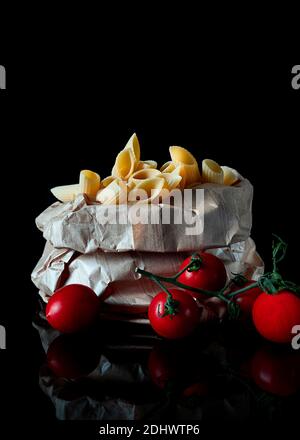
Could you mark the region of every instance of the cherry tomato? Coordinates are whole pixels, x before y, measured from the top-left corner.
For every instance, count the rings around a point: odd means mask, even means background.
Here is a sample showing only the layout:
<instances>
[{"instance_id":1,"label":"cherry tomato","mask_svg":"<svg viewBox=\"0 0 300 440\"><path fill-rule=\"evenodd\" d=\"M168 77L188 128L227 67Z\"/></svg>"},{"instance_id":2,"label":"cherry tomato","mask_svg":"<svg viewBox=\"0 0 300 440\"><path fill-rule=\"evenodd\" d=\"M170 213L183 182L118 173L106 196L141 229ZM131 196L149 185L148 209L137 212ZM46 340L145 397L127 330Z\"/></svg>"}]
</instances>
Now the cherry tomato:
<instances>
[{"instance_id":1,"label":"cherry tomato","mask_svg":"<svg viewBox=\"0 0 300 440\"><path fill-rule=\"evenodd\" d=\"M153 299L148 308L148 315L152 328L161 336L170 339L179 339L187 336L193 332L199 323L200 317L200 310L194 298L182 290L176 289L169 289L172 295L174 300L179 302L177 312L175 315L168 315L164 316L167 298L167 294L163 292L158 293Z\"/></svg>"},{"instance_id":2,"label":"cherry tomato","mask_svg":"<svg viewBox=\"0 0 300 440\"><path fill-rule=\"evenodd\" d=\"M256 299L262 292L262 290L258 286L250 289L235 296L234 300L240 307L242 317L247 317L251 316L252 312L253 305ZM236 285L229 291L234 292L241 289L242 288L250 286L256 282L250 280L246 282L242 286L238 286Z\"/></svg>"},{"instance_id":3,"label":"cherry tomato","mask_svg":"<svg viewBox=\"0 0 300 440\"><path fill-rule=\"evenodd\" d=\"M99 299L92 289L87 286L76 284L70 284L57 290L49 300L46 309L46 317L50 325L54 328L64 333L71 333L81 331L93 323L97 319L99 308Z\"/></svg>"},{"instance_id":4,"label":"cherry tomato","mask_svg":"<svg viewBox=\"0 0 300 440\"><path fill-rule=\"evenodd\" d=\"M96 368L99 360L99 355L94 347L89 344L89 341L83 340L76 335L60 335L51 343L47 352L47 363L49 367L56 376L72 379L88 375L92 371Z\"/></svg>"},{"instance_id":5,"label":"cherry tomato","mask_svg":"<svg viewBox=\"0 0 300 440\"><path fill-rule=\"evenodd\" d=\"M296 352L283 352L275 349L276 347L269 347L265 346L258 350L253 357L251 364L251 376L255 383L263 390L279 396L287 396L297 392L300 386L299 370L300 366L300 354Z\"/></svg>"},{"instance_id":6,"label":"cherry tomato","mask_svg":"<svg viewBox=\"0 0 300 440\"><path fill-rule=\"evenodd\" d=\"M189 286L196 288L200 288L204 290L212 291L216 291L222 289L225 285L227 279L226 270L223 262L217 257L209 253L205 252L200 252L199 254L202 260L199 269L194 271L189 271L189 268L185 271L178 277L178 281ZM181 270L191 262L192 257L188 257L181 265L179 270ZM205 295L199 294L191 291L187 291L192 295L200 299L204 299Z\"/></svg>"},{"instance_id":7,"label":"cherry tomato","mask_svg":"<svg viewBox=\"0 0 300 440\"><path fill-rule=\"evenodd\" d=\"M271 341L281 343L289 343L294 335L292 333L292 328L296 325L300 325L300 298L291 292L286 290L278 292L277 294L270 294L263 292L255 301L253 306L252 315L254 324L258 332L265 338Z\"/></svg>"}]
</instances>

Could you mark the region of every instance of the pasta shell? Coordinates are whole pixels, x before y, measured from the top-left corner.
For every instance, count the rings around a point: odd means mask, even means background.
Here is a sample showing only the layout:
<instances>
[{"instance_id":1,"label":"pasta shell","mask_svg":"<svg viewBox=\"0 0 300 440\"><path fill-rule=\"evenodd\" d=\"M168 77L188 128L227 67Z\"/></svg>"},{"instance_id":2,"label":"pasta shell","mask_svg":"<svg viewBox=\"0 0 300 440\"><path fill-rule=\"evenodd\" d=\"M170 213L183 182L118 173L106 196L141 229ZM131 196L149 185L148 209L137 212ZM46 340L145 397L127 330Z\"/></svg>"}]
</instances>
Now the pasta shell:
<instances>
[{"instance_id":1,"label":"pasta shell","mask_svg":"<svg viewBox=\"0 0 300 440\"><path fill-rule=\"evenodd\" d=\"M123 149L118 155L114 166L112 170L112 176L116 177L122 180L128 180L128 179L134 171L136 163L134 155L131 149Z\"/></svg>"},{"instance_id":2,"label":"pasta shell","mask_svg":"<svg viewBox=\"0 0 300 440\"><path fill-rule=\"evenodd\" d=\"M73 201L78 194L80 193L79 184L72 184L74 185L59 186L55 187L50 190L55 197L60 201L62 202L66 202Z\"/></svg>"},{"instance_id":3,"label":"pasta shell","mask_svg":"<svg viewBox=\"0 0 300 440\"><path fill-rule=\"evenodd\" d=\"M113 204L117 204L121 202L123 203L127 202L127 188L124 182L115 179L108 185L97 193L96 200L101 203L106 205Z\"/></svg>"},{"instance_id":4,"label":"pasta shell","mask_svg":"<svg viewBox=\"0 0 300 440\"><path fill-rule=\"evenodd\" d=\"M112 181L116 180L116 177L115 177L111 175L112 176L108 176L102 180L101 179L100 185L100 189L103 188L107 187Z\"/></svg>"},{"instance_id":5,"label":"pasta shell","mask_svg":"<svg viewBox=\"0 0 300 440\"><path fill-rule=\"evenodd\" d=\"M160 171L165 173L169 173L174 171L176 167L176 164L174 162L170 161L166 162L160 169Z\"/></svg>"},{"instance_id":6,"label":"pasta shell","mask_svg":"<svg viewBox=\"0 0 300 440\"><path fill-rule=\"evenodd\" d=\"M182 178L179 174L171 173L162 173L163 178L164 177L166 185L165 184L165 188L166 188L170 191L178 187L182 179Z\"/></svg>"},{"instance_id":7,"label":"pasta shell","mask_svg":"<svg viewBox=\"0 0 300 440\"><path fill-rule=\"evenodd\" d=\"M124 150L128 150L132 151L133 154L136 162L139 162L140 160L140 146L136 133L134 133L130 138L124 148Z\"/></svg>"},{"instance_id":8,"label":"pasta shell","mask_svg":"<svg viewBox=\"0 0 300 440\"><path fill-rule=\"evenodd\" d=\"M221 167L223 171L223 181L224 185L228 185L228 186L232 185L238 181L239 179L239 177L236 171L233 169L229 167L225 166L221 166Z\"/></svg>"},{"instance_id":9,"label":"pasta shell","mask_svg":"<svg viewBox=\"0 0 300 440\"><path fill-rule=\"evenodd\" d=\"M169 149L171 157L173 162L180 164L192 165L196 163L198 163L197 162L193 155L186 149L182 147L178 146L171 146Z\"/></svg>"},{"instance_id":10,"label":"pasta shell","mask_svg":"<svg viewBox=\"0 0 300 440\"><path fill-rule=\"evenodd\" d=\"M145 160L147 161L139 161L136 167L137 172L138 171L144 169L156 169L157 167L157 162L155 161L149 160Z\"/></svg>"},{"instance_id":11,"label":"pasta shell","mask_svg":"<svg viewBox=\"0 0 300 440\"><path fill-rule=\"evenodd\" d=\"M129 193L129 201L133 202L142 203L147 203L152 201L158 198L163 189L165 184L165 179L158 177L153 177L155 178L150 178L142 180L138 183L135 186Z\"/></svg>"},{"instance_id":12,"label":"pasta shell","mask_svg":"<svg viewBox=\"0 0 300 440\"><path fill-rule=\"evenodd\" d=\"M198 164L195 158L189 151L182 147L178 146L171 146L169 150L170 150L170 154L173 162L179 166L179 174L181 175L182 179L180 183L180 187L184 188L196 182L201 181L201 177L199 169Z\"/></svg>"},{"instance_id":13,"label":"pasta shell","mask_svg":"<svg viewBox=\"0 0 300 440\"><path fill-rule=\"evenodd\" d=\"M99 174L89 170L83 170L80 172L79 185L79 189L80 193L85 194L91 199L95 199L97 193L100 188L100 179L101 181Z\"/></svg>"},{"instance_id":14,"label":"pasta shell","mask_svg":"<svg viewBox=\"0 0 300 440\"><path fill-rule=\"evenodd\" d=\"M180 188L182 189L187 188L196 183L198 183L202 181L200 174L199 169L197 164L192 165L182 164L177 167L173 172L174 173L178 173L182 178L182 179L180 183Z\"/></svg>"},{"instance_id":15,"label":"pasta shell","mask_svg":"<svg viewBox=\"0 0 300 440\"><path fill-rule=\"evenodd\" d=\"M224 184L223 183L223 171L221 167L220 167L218 163L210 159L206 159L202 161L202 178L203 182L210 183Z\"/></svg>"},{"instance_id":16,"label":"pasta shell","mask_svg":"<svg viewBox=\"0 0 300 440\"><path fill-rule=\"evenodd\" d=\"M159 176L161 176L161 172L159 170L150 168L149 169L145 169L137 171L134 173L133 174L129 179L130 184L134 183L133 184L135 185L139 183L143 180L156 177Z\"/></svg>"}]
</instances>

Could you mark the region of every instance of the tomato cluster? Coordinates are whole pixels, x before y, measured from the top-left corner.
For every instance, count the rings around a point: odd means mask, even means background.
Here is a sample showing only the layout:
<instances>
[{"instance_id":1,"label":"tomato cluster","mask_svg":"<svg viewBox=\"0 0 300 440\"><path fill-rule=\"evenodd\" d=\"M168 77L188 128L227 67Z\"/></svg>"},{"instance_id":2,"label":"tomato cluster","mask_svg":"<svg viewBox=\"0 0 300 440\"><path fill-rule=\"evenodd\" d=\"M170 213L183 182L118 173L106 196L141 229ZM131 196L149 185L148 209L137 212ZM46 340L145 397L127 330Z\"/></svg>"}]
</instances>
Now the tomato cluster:
<instances>
[{"instance_id":1,"label":"tomato cluster","mask_svg":"<svg viewBox=\"0 0 300 440\"><path fill-rule=\"evenodd\" d=\"M165 292L161 292L156 295L149 306L148 313L149 320L152 327L159 335L169 339L180 339L187 336L193 332L199 324L200 318L200 311L197 300L201 300L207 297L203 294L186 289L168 289L172 295L173 299L178 302L178 307L174 314L165 314L165 308L168 300L168 296ZM201 252L197 257L196 263L198 267L193 267L194 256L185 259L178 271L183 273L177 278L179 282L193 288L201 289L209 291L216 291L224 287L227 279L226 270L222 261L217 257L207 252ZM187 267L191 265L191 270Z\"/></svg>"},{"instance_id":2,"label":"tomato cluster","mask_svg":"<svg viewBox=\"0 0 300 440\"><path fill-rule=\"evenodd\" d=\"M212 296L217 296L223 300L225 304L235 304L240 309L240 316L243 321L251 319L257 331L265 338L273 342L282 343L289 343L293 336L292 330L294 326L300 324L300 298L294 293L284 289L271 293L262 290L255 281L245 279L242 285L233 283L230 288L226 284L227 276L224 264L219 258L207 252L201 252L184 260L175 279L175 284L178 288L165 289L157 294L153 299L148 309L148 316L151 325L157 334L168 339L180 339L192 334L199 324L201 316L199 302ZM86 286L78 284L70 284L56 291L49 301L46 308L46 317L51 326L64 333L73 333L78 332L88 327L97 319L100 301L94 291ZM199 289L203 292L194 291ZM239 293L240 288L244 290Z\"/></svg>"}]
</instances>

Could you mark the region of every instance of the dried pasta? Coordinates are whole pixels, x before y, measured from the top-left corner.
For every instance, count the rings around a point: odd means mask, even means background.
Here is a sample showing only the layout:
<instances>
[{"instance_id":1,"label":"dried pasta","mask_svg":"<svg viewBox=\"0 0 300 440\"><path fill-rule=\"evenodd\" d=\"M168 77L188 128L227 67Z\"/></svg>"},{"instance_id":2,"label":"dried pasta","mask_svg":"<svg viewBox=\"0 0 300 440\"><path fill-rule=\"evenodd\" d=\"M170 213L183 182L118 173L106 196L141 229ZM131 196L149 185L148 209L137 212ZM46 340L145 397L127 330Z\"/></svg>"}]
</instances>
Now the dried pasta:
<instances>
[{"instance_id":1,"label":"dried pasta","mask_svg":"<svg viewBox=\"0 0 300 440\"><path fill-rule=\"evenodd\" d=\"M125 203L127 200L127 188L125 183L121 181L116 179L103 189L102 189L97 193L96 200L101 203L107 205L112 204Z\"/></svg>"},{"instance_id":2,"label":"dried pasta","mask_svg":"<svg viewBox=\"0 0 300 440\"><path fill-rule=\"evenodd\" d=\"M83 194L86 194L90 199L94 200L98 191L100 188L100 179L101 181L99 174L89 170L83 170L80 172L79 185L79 192Z\"/></svg>"},{"instance_id":3,"label":"dried pasta","mask_svg":"<svg viewBox=\"0 0 300 440\"><path fill-rule=\"evenodd\" d=\"M137 171L129 178L129 182L134 184L138 184L139 183L143 180L156 177L161 176L161 172L159 170L150 168L149 169L145 169Z\"/></svg>"},{"instance_id":4,"label":"dried pasta","mask_svg":"<svg viewBox=\"0 0 300 440\"><path fill-rule=\"evenodd\" d=\"M149 169L156 169L157 167L157 162L152 160L147 160L145 161L140 161L137 163L136 170Z\"/></svg>"},{"instance_id":5,"label":"dried pasta","mask_svg":"<svg viewBox=\"0 0 300 440\"><path fill-rule=\"evenodd\" d=\"M197 161L194 157L189 151L182 147L178 146L171 146L169 150L170 150L170 154L173 162L179 167L179 173L182 178L180 185L182 189L196 182L201 181L201 177Z\"/></svg>"},{"instance_id":6,"label":"dried pasta","mask_svg":"<svg viewBox=\"0 0 300 440\"><path fill-rule=\"evenodd\" d=\"M232 168L225 166L221 166L221 167L223 171L223 184L228 186L232 185L238 181L239 179L239 177L235 170L232 169Z\"/></svg>"},{"instance_id":7,"label":"dried pasta","mask_svg":"<svg viewBox=\"0 0 300 440\"><path fill-rule=\"evenodd\" d=\"M163 200L165 194L178 188L182 190L186 188L192 189L199 188L204 183L211 183L230 186L239 182L240 177L234 169L226 166L221 166L216 162L210 159L202 160L202 173L201 173L196 159L188 150L180 146L171 146L169 150L171 158L158 169L156 160L141 160L141 154L139 141L135 132L117 156L111 174L102 180L99 174L89 170L81 170L79 178L79 183L65 186L60 186L50 189L53 195L62 202L73 201L78 194L85 194L91 202L95 201L102 204L117 204L131 202L151 202L155 200ZM143 200L138 200L141 194Z\"/></svg>"},{"instance_id":8,"label":"dried pasta","mask_svg":"<svg viewBox=\"0 0 300 440\"><path fill-rule=\"evenodd\" d=\"M170 161L166 162L160 169L160 171L164 173L168 173L173 172L176 168L176 164L174 162Z\"/></svg>"},{"instance_id":9,"label":"dried pasta","mask_svg":"<svg viewBox=\"0 0 300 440\"><path fill-rule=\"evenodd\" d=\"M182 178L179 174L173 173L162 173L162 175L166 182L165 187L166 188L171 191L179 186L182 179Z\"/></svg>"},{"instance_id":10,"label":"dried pasta","mask_svg":"<svg viewBox=\"0 0 300 440\"><path fill-rule=\"evenodd\" d=\"M109 176L108 176L102 180L101 180L100 184L100 188L104 188L108 186L111 182L117 179L117 178L111 175Z\"/></svg>"},{"instance_id":11,"label":"dried pasta","mask_svg":"<svg viewBox=\"0 0 300 440\"><path fill-rule=\"evenodd\" d=\"M149 178L141 180L140 182L136 184L134 188L129 192L129 196L128 200L131 202L147 203L154 200L158 198L164 188L165 182L164 178L158 177L152 177L154 178Z\"/></svg>"},{"instance_id":12,"label":"dried pasta","mask_svg":"<svg viewBox=\"0 0 300 440\"><path fill-rule=\"evenodd\" d=\"M59 186L55 187L50 190L55 197L60 201L62 202L66 202L73 201L78 194L80 193L79 188L79 184L71 184L73 185Z\"/></svg>"},{"instance_id":13,"label":"dried pasta","mask_svg":"<svg viewBox=\"0 0 300 440\"><path fill-rule=\"evenodd\" d=\"M223 184L223 171L221 167L220 167L218 163L210 159L206 159L202 161L202 178L203 182L208 183L212 183Z\"/></svg>"},{"instance_id":14,"label":"dried pasta","mask_svg":"<svg viewBox=\"0 0 300 440\"><path fill-rule=\"evenodd\" d=\"M134 171L136 163L135 157L131 149L123 149L118 155L114 166L112 170L112 176L116 177L122 180L127 181L128 179Z\"/></svg>"},{"instance_id":15,"label":"dried pasta","mask_svg":"<svg viewBox=\"0 0 300 440\"><path fill-rule=\"evenodd\" d=\"M136 133L134 133L130 138L127 143L124 149L124 150L128 150L132 151L133 154L136 162L139 162L140 160L140 146Z\"/></svg>"}]
</instances>

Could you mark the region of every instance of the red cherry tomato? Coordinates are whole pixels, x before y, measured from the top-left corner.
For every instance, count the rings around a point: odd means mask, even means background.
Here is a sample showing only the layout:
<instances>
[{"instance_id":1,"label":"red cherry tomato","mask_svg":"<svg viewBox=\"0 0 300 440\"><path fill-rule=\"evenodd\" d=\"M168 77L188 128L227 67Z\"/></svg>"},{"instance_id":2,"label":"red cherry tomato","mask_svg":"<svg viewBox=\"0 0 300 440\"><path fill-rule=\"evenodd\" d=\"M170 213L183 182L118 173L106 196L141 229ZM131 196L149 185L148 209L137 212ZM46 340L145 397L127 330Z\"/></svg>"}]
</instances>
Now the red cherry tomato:
<instances>
[{"instance_id":1,"label":"red cherry tomato","mask_svg":"<svg viewBox=\"0 0 300 440\"><path fill-rule=\"evenodd\" d=\"M88 341L84 341L79 338L72 335L59 335L50 345L47 354L47 363L49 367L56 376L72 379L85 376L95 369L99 360L99 354L95 348L90 346Z\"/></svg>"},{"instance_id":2,"label":"red cherry tomato","mask_svg":"<svg viewBox=\"0 0 300 440\"><path fill-rule=\"evenodd\" d=\"M202 261L199 269L194 271L189 271L189 268L185 271L179 276L178 281L189 286L196 288L200 288L204 290L212 291L216 291L222 289L225 285L227 279L226 270L223 262L217 257L209 253L205 252L199 252ZM191 256L184 261L180 267L180 271L191 262ZM199 294L191 291L187 291L192 295L200 299L204 299L205 295Z\"/></svg>"},{"instance_id":3,"label":"red cherry tomato","mask_svg":"<svg viewBox=\"0 0 300 440\"><path fill-rule=\"evenodd\" d=\"M270 294L263 292L255 301L253 306L252 315L254 324L258 332L265 338L271 341L281 343L289 343L293 337L292 330L293 327L300 324L300 298L291 292L285 290L275 294Z\"/></svg>"},{"instance_id":4,"label":"red cherry tomato","mask_svg":"<svg viewBox=\"0 0 300 440\"><path fill-rule=\"evenodd\" d=\"M234 297L234 300L240 307L242 317L247 317L251 316L253 305L256 299L262 292L262 290L258 286L253 288L239 294ZM233 292L245 287L251 286L256 281L252 281L250 280L246 282L242 286L238 286L236 285L232 287L230 291Z\"/></svg>"},{"instance_id":5,"label":"red cherry tomato","mask_svg":"<svg viewBox=\"0 0 300 440\"><path fill-rule=\"evenodd\" d=\"M153 299L149 306L148 315L151 325L156 332L161 336L170 339L179 339L187 336L193 332L199 323L200 317L200 310L194 298L186 293L186 291L175 289L170 289L173 299L179 302L178 311L175 315L169 315L163 316L165 311L165 306L167 299L167 294L163 292L158 293Z\"/></svg>"},{"instance_id":6,"label":"red cherry tomato","mask_svg":"<svg viewBox=\"0 0 300 440\"><path fill-rule=\"evenodd\" d=\"M46 308L46 317L50 325L54 328L64 333L71 333L81 331L93 323L97 317L99 309L99 299L92 289L86 286L78 284L70 284L56 291L51 298L50 298Z\"/></svg>"},{"instance_id":7,"label":"red cherry tomato","mask_svg":"<svg viewBox=\"0 0 300 440\"><path fill-rule=\"evenodd\" d=\"M296 352L288 352L284 353L273 348L277 347L263 347L257 351L252 360L251 365L251 375L255 383L263 390L279 396L287 396L297 392L300 386L299 370L300 366L300 354Z\"/></svg>"}]
</instances>

